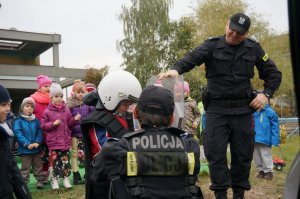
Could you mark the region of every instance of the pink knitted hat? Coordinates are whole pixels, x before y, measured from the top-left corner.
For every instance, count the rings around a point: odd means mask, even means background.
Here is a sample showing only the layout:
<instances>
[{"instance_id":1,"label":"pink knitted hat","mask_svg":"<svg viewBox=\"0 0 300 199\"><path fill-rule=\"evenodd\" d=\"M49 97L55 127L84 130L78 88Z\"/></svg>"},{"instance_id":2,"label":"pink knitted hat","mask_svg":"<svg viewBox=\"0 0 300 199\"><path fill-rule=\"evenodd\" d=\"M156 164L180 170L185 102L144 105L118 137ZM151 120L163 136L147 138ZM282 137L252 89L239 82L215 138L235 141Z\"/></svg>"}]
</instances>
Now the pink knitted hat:
<instances>
[{"instance_id":1,"label":"pink knitted hat","mask_svg":"<svg viewBox=\"0 0 300 199\"><path fill-rule=\"evenodd\" d=\"M47 76L43 75L39 75L38 77L37 75L37 80L36 80L38 84L39 89L40 88L45 85L50 84L48 85L52 84L52 80Z\"/></svg>"},{"instance_id":2,"label":"pink knitted hat","mask_svg":"<svg viewBox=\"0 0 300 199\"><path fill-rule=\"evenodd\" d=\"M189 95L190 92L189 83L185 81L184 82L184 92L187 92Z\"/></svg>"},{"instance_id":3,"label":"pink knitted hat","mask_svg":"<svg viewBox=\"0 0 300 199\"><path fill-rule=\"evenodd\" d=\"M94 84L90 83L86 83L85 85L87 89L88 92L90 92L96 89L96 86Z\"/></svg>"}]
</instances>

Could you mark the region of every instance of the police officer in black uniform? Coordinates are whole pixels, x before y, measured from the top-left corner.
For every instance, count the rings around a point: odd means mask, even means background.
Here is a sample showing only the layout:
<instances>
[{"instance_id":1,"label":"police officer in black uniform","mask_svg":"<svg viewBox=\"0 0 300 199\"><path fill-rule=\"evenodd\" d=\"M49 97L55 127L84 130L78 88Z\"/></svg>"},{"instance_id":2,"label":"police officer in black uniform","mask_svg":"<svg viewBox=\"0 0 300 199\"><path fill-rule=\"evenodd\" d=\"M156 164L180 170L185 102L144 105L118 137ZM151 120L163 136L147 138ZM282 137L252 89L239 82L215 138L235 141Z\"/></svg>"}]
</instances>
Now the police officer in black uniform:
<instances>
[{"instance_id":1,"label":"police officer in black uniform","mask_svg":"<svg viewBox=\"0 0 300 199\"><path fill-rule=\"evenodd\" d=\"M244 190L249 190L251 187L248 179L251 165L253 150L253 136L251 126L252 110L262 108L268 100L279 87L281 80L281 73L277 68L275 64L264 51L258 42L246 37L250 26L251 22L248 16L242 13L236 13L228 21L226 25L225 35L218 37L212 37L205 41L184 57L176 62L173 68L168 72L159 74L160 79L170 76L175 76L189 71L205 62L208 94L206 93L207 98L205 106L207 115L206 126L203 135L204 151L208 161L211 175L211 184L210 189L214 191L216 198L227 198L227 189L232 186L233 192L233 198L244 198ZM263 93L257 94L255 98L251 98L252 89L250 80L254 75L254 65L258 70L260 79L264 79L264 88ZM228 142L230 143L231 159L230 169L228 168L226 155Z\"/></svg>"},{"instance_id":2,"label":"police officer in black uniform","mask_svg":"<svg viewBox=\"0 0 300 199\"><path fill-rule=\"evenodd\" d=\"M174 199L199 198L203 198L201 190L196 184L200 167L199 157L200 151L198 143L191 137L183 131L179 129L169 127L173 120L174 102L173 94L168 90L162 87L151 85L144 89L138 101L135 111L138 120L141 124L142 129L132 133L125 134L122 139L110 138L107 143L103 145L102 152L96 156L94 164L96 168L92 182L96 182L104 178L110 180L109 198L139 198L158 199L170 198Z\"/></svg>"}]
</instances>

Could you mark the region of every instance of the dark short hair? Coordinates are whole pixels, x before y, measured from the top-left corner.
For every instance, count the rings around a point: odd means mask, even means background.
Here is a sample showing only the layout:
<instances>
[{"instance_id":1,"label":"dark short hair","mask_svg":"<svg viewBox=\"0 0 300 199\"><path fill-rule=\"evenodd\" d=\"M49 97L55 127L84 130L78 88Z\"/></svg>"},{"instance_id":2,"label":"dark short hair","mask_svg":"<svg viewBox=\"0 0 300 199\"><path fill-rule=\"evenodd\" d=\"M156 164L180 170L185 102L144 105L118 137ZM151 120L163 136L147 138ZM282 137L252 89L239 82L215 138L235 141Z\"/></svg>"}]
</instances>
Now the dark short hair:
<instances>
[{"instance_id":1,"label":"dark short hair","mask_svg":"<svg viewBox=\"0 0 300 199\"><path fill-rule=\"evenodd\" d=\"M163 127L169 127L171 125L171 121L172 115L166 116L159 115L155 114L146 113L138 109L138 107L136 107L137 119L139 120L140 124L146 124L150 126Z\"/></svg>"}]
</instances>

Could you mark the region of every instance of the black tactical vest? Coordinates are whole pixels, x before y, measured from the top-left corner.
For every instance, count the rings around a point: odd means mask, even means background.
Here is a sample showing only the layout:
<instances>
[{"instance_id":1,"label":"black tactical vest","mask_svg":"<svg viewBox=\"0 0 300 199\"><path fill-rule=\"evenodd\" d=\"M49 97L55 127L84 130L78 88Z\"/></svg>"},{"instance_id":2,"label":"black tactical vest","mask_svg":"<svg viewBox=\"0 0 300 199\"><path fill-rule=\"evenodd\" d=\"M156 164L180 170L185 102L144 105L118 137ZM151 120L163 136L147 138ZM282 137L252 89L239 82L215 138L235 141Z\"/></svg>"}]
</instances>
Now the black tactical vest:
<instances>
[{"instance_id":1,"label":"black tactical vest","mask_svg":"<svg viewBox=\"0 0 300 199\"><path fill-rule=\"evenodd\" d=\"M152 128L145 131L143 130L136 132L126 134L119 142L120 150L120 157L122 164L120 167L120 175L121 181L117 178L112 180L112 191L116 198L170 198L175 199L198 198L202 198L202 194L200 188L196 184L198 172L200 167L199 158L199 147L194 139L187 137L184 138L179 135L185 132L175 128ZM126 189L119 187L126 186ZM124 189L127 192L124 194ZM124 181L126 185L122 184Z\"/></svg>"},{"instance_id":2,"label":"black tactical vest","mask_svg":"<svg viewBox=\"0 0 300 199\"><path fill-rule=\"evenodd\" d=\"M93 157L91 157L90 148L91 142L90 142L88 134L91 127L92 129L93 125L99 125L106 129L112 136L120 139L124 134L128 132L122 125L113 115L113 114L105 110L96 110L83 119L81 123L81 129L83 133L84 148L85 154L85 180L86 198L88 199L93 198L94 192L97 192L97 190L93 190L92 185L90 178L93 173L93 168L91 164L92 162ZM100 186L109 186L105 184L104 184Z\"/></svg>"}]
</instances>

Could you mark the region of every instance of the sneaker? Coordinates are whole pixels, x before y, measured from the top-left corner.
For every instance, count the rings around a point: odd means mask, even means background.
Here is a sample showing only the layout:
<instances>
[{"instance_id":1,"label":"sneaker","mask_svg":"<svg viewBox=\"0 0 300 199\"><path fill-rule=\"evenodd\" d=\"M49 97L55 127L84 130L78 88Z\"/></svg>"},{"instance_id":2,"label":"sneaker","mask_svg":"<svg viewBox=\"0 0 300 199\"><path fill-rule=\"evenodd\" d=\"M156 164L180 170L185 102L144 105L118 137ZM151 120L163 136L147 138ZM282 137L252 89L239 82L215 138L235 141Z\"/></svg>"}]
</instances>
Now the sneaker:
<instances>
[{"instance_id":1,"label":"sneaker","mask_svg":"<svg viewBox=\"0 0 300 199\"><path fill-rule=\"evenodd\" d=\"M273 173L272 172L268 172L264 175L264 179L268 180L272 180L273 178Z\"/></svg>"},{"instance_id":2,"label":"sneaker","mask_svg":"<svg viewBox=\"0 0 300 199\"><path fill-rule=\"evenodd\" d=\"M265 175L263 171L259 171L259 173L256 177L260 179L263 179Z\"/></svg>"},{"instance_id":3,"label":"sneaker","mask_svg":"<svg viewBox=\"0 0 300 199\"><path fill-rule=\"evenodd\" d=\"M43 189L44 183L43 181L38 181L36 185L37 189Z\"/></svg>"},{"instance_id":4,"label":"sneaker","mask_svg":"<svg viewBox=\"0 0 300 199\"><path fill-rule=\"evenodd\" d=\"M51 187L53 190L59 189L59 183L57 178L56 177L52 177L54 178L51 178L51 183L50 181Z\"/></svg>"},{"instance_id":5,"label":"sneaker","mask_svg":"<svg viewBox=\"0 0 300 199\"><path fill-rule=\"evenodd\" d=\"M63 183L65 188L71 188L72 186L70 183L69 178L68 177L64 177Z\"/></svg>"}]
</instances>

